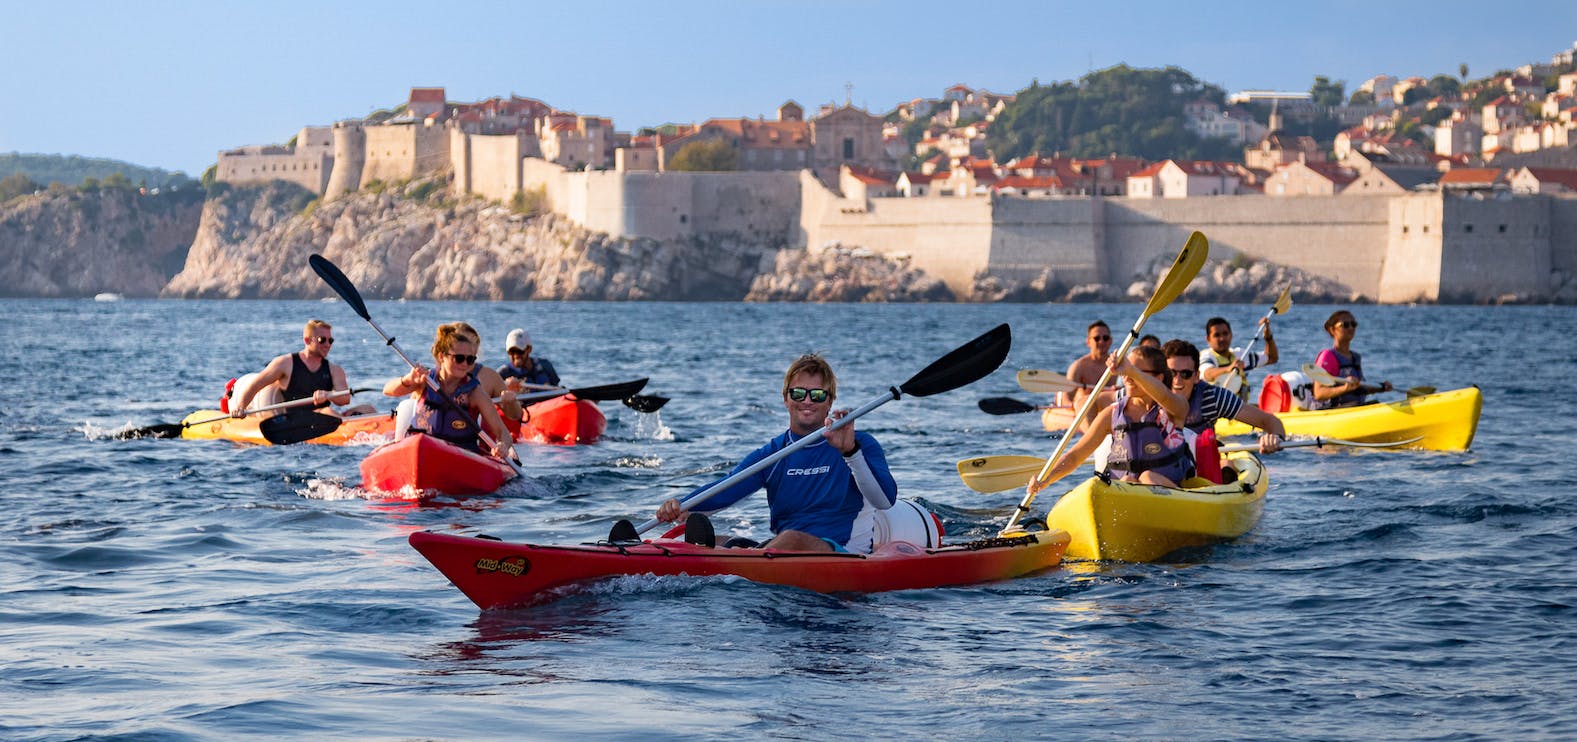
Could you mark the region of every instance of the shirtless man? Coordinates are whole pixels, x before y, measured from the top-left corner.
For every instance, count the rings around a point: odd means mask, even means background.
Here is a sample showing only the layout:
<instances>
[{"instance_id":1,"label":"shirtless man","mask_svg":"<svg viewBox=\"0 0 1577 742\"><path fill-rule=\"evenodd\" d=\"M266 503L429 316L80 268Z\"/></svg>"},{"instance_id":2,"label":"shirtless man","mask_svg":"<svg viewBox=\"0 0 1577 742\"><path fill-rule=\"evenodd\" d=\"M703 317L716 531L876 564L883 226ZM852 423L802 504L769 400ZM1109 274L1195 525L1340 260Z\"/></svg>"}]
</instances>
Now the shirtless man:
<instances>
[{"instance_id":1,"label":"shirtless man","mask_svg":"<svg viewBox=\"0 0 1577 742\"><path fill-rule=\"evenodd\" d=\"M1087 327L1085 343L1091 352L1071 362L1066 374L1069 379L1081 385L1071 396L1060 391L1057 396L1057 405L1077 408L1092 391L1106 369L1113 337L1105 321L1097 320ZM1091 411L1099 410L1110 404L1117 379L1115 374L1107 388L1102 391Z\"/></svg>"},{"instance_id":2,"label":"shirtless man","mask_svg":"<svg viewBox=\"0 0 1577 742\"><path fill-rule=\"evenodd\" d=\"M232 391L237 402L229 406L232 417L242 418L256 395L271 387L277 391L279 401L287 402L311 397L314 407L323 408L332 403L345 404L350 401L349 391L331 396L330 391L348 390L345 372L342 367L326 360L334 341L331 324L315 319L307 322L303 331L304 348L300 351L276 357L244 387L240 384ZM344 416L376 412L374 407L363 404L336 413L331 409L323 411Z\"/></svg>"}]
</instances>

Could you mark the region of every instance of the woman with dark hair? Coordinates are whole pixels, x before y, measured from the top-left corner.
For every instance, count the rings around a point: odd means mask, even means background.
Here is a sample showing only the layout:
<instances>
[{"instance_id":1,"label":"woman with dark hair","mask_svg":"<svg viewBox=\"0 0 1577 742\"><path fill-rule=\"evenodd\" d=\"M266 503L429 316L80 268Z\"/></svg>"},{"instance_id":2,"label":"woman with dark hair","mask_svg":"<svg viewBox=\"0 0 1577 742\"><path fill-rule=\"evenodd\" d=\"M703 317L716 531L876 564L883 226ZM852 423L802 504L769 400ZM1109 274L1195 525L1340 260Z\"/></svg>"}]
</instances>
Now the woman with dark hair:
<instances>
[{"instance_id":1,"label":"woman with dark hair","mask_svg":"<svg viewBox=\"0 0 1577 742\"><path fill-rule=\"evenodd\" d=\"M1332 347L1322 350L1317 357L1314 365L1341 381L1336 384L1322 384L1314 381L1312 390L1313 402L1309 409L1326 409L1361 405L1367 402L1367 395L1373 391L1389 391L1393 388L1389 381L1384 381L1378 386L1365 386L1360 354L1350 348L1358 326L1355 316L1348 310L1337 310L1325 321L1324 328L1331 335L1333 342Z\"/></svg>"}]
</instances>

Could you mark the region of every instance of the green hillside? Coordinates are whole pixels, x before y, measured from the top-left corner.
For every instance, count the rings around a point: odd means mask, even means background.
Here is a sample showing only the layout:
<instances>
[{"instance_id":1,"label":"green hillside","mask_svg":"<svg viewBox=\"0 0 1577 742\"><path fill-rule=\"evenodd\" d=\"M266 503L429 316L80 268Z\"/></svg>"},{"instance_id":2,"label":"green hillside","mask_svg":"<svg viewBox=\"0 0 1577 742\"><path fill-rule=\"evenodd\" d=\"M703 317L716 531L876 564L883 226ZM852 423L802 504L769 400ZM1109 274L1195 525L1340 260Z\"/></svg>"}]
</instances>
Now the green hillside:
<instances>
[{"instance_id":1,"label":"green hillside","mask_svg":"<svg viewBox=\"0 0 1577 742\"><path fill-rule=\"evenodd\" d=\"M195 181L182 172L142 166L115 160L67 155L22 154L13 152L0 154L0 179L19 173L34 182L44 186L56 182L75 187L89 178L102 180L116 173L123 174L132 184L153 187L196 185Z\"/></svg>"}]
</instances>

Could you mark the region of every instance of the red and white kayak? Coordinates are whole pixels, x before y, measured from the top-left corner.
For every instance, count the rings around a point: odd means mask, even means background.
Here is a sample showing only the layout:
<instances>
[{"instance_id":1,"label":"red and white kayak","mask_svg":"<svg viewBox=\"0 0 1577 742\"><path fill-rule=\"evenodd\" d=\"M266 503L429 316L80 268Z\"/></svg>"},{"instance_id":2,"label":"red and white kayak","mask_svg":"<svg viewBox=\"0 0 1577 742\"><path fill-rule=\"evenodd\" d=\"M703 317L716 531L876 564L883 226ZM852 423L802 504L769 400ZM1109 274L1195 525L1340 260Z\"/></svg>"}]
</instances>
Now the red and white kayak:
<instances>
[{"instance_id":1,"label":"red and white kayak","mask_svg":"<svg viewBox=\"0 0 1577 742\"><path fill-rule=\"evenodd\" d=\"M504 462L451 444L425 434L411 434L400 440L375 449L362 460L360 467L364 489L386 492L398 492L406 488L452 495L488 494L497 490L515 475L514 469Z\"/></svg>"},{"instance_id":2,"label":"red and white kayak","mask_svg":"<svg viewBox=\"0 0 1577 742\"><path fill-rule=\"evenodd\" d=\"M602 436L606 429L607 419L594 402L577 399L570 395L563 395L526 406L520 424L505 418L517 442L572 444L594 442Z\"/></svg>"},{"instance_id":3,"label":"red and white kayak","mask_svg":"<svg viewBox=\"0 0 1577 742\"><path fill-rule=\"evenodd\" d=\"M408 542L481 609L519 607L553 600L555 588L622 575L734 575L758 582L792 586L819 592L858 593L964 585L1014 578L1057 566L1069 542L1068 533L1058 530L930 548L899 540L881 545L871 555L734 548L715 548L662 539L633 544L538 545L426 532L411 533Z\"/></svg>"}]
</instances>

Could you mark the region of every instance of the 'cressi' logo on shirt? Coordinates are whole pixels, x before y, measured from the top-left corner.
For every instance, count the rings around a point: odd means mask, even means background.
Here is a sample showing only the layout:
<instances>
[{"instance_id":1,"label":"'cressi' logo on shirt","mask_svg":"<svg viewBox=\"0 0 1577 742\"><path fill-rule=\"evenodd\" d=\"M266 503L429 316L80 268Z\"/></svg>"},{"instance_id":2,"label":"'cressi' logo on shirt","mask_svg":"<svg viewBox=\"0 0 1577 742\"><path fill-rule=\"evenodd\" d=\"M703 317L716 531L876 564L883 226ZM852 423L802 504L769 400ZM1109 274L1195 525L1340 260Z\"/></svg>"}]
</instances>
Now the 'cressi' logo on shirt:
<instances>
[{"instance_id":1,"label":"'cressi' logo on shirt","mask_svg":"<svg viewBox=\"0 0 1577 742\"><path fill-rule=\"evenodd\" d=\"M830 472L830 465L822 465L822 466L810 468L790 468L785 471L785 476L811 476Z\"/></svg>"}]
</instances>

